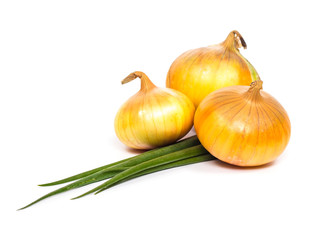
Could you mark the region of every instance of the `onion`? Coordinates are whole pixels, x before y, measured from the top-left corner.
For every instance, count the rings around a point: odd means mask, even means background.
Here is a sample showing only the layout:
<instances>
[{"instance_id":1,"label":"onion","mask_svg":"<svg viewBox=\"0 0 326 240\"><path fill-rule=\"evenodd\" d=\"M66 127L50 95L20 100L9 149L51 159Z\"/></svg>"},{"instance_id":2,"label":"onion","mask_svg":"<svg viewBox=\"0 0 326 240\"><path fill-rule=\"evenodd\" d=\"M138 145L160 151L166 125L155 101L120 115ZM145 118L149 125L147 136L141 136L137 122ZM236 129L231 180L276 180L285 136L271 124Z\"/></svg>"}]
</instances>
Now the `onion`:
<instances>
[{"instance_id":1,"label":"onion","mask_svg":"<svg viewBox=\"0 0 326 240\"><path fill-rule=\"evenodd\" d=\"M194 104L196 108L202 100L210 93L221 88L236 85L250 85L250 83L258 79L258 74L254 68L240 53L238 48L242 47L246 48L246 43L238 31L232 31L228 36L225 41L219 44L187 51L177 58L172 64L167 75L166 86L177 90L188 96Z\"/></svg>"},{"instance_id":2,"label":"onion","mask_svg":"<svg viewBox=\"0 0 326 240\"><path fill-rule=\"evenodd\" d=\"M267 93L262 90L262 81L258 80L252 83L250 87L246 86L234 86L221 89L214 92L209 95L204 99L196 110L194 124L197 135L202 145L214 156L223 161L234 165L243 166L256 166L268 163L277 158L284 150L288 143L290 137L291 127L289 118L285 110L277 100Z\"/></svg>"},{"instance_id":3,"label":"onion","mask_svg":"<svg viewBox=\"0 0 326 240\"><path fill-rule=\"evenodd\" d=\"M187 134L192 127L195 108L190 100L183 94L175 90L156 87L144 73L138 71L131 74L122 81L123 84L133 80L138 77L141 79L141 90L125 102L119 110L115 118L115 131L117 136L123 143L132 148L139 149L150 149L170 144L175 142Z\"/></svg>"}]
</instances>

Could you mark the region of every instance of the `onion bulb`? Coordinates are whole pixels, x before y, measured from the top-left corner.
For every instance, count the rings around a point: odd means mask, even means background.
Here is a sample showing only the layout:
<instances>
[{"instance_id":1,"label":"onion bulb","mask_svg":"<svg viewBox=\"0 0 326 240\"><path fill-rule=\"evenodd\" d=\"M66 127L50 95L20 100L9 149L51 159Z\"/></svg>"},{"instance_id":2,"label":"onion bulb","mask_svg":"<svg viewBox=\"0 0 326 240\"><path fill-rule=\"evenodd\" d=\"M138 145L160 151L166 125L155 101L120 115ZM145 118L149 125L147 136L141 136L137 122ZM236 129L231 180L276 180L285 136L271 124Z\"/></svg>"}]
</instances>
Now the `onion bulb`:
<instances>
[{"instance_id":1,"label":"onion bulb","mask_svg":"<svg viewBox=\"0 0 326 240\"><path fill-rule=\"evenodd\" d=\"M269 94L261 90L263 82L259 79L251 84L251 86L234 86L221 89L214 92L207 96L200 104L196 111L194 124L197 135L202 145L214 156L223 161L234 165L243 166L257 166L271 162L279 156L283 152L287 145L290 137L291 127L289 118L285 110L278 101Z\"/></svg>"},{"instance_id":2,"label":"onion bulb","mask_svg":"<svg viewBox=\"0 0 326 240\"><path fill-rule=\"evenodd\" d=\"M250 85L250 83L258 79L258 74L252 65L240 54L239 49L241 47L246 48L246 43L238 31L231 31L225 41L219 44L187 51L177 58L172 64L167 75L166 86L177 90L188 96L193 102L196 108L209 93L222 88L237 85Z\"/></svg>"},{"instance_id":3,"label":"onion bulb","mask_svg":"<svg viewBox=\"0 0 326 240\"><path fill-rule=\"evenodd\" d=\"M144 73L136 71L125 78L121 84L127 83L137 78L141 78L141 89L134 95L125 102L119 110L115 118L115 131L117 136L123 143L132 148L139 149L150 149L170 144L185 136L193 126L193 121L195 108L190 99L183 94L175 90L156 87Z\"/></svg>"}]
</instances>

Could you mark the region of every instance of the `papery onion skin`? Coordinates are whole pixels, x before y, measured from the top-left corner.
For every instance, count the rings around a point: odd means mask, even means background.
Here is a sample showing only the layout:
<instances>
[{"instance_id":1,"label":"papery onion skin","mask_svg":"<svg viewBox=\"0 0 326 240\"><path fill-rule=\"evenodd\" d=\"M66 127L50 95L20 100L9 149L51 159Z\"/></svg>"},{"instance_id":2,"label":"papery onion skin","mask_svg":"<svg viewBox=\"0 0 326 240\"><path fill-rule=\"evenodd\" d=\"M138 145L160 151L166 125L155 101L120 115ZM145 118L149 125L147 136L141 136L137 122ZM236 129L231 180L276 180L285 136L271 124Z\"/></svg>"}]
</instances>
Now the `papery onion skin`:
<instances>
[{"instance_id":1,"label":"papery onion skin","mask_svg":"<svg viewBox=\"0 0 326 240\"><path fill-rule=\"evenodd\" d=\"M116 134L121 141L128 146L135 149L150 149L167 145L175 142L187 134L193 125L194 112L195 110L194 106L190 99L183 94L175 90L156 87L143 72L135 72L128 76L135 74L132 78L141 77L142 89L124 103L119 110L115 118L115 130Z\"/></svg>"},{"instance_id":2,"label":"papery onion skin","mask_svg":"<svg viewBox=\"0 0 326 240\"><path fill-rule=\"evenodd\" d=\"M214 156L223 161L234 165L243 166L259 166L273 161L283 152L289 142L291 131L291 124L287 113L278 101L268 93L261 91L262 81L258 80L253 83L251 87L245 86L233 86L218 90L210 94L204 99L196 110L194 124L197 135L202 145Z\"/></svg>"},{"instance_id":3,"label":"papery onion skin","mask_svg":"<svg viewBox=\"0 0 326 240\"><path fill-rule=\"evenodd\" d=\"M241 35L236 31L232 31L224 42L219 44L187 51L177 58L172 64L167 75L166 86L177 90L187 95L193 102L196 108L209 93L222 88L237 85L250 85L250 83L258 79L258 74L254 68L240 53L238 49L240 47L246 48L246 44Z\"/></svg>"}]
</instances>

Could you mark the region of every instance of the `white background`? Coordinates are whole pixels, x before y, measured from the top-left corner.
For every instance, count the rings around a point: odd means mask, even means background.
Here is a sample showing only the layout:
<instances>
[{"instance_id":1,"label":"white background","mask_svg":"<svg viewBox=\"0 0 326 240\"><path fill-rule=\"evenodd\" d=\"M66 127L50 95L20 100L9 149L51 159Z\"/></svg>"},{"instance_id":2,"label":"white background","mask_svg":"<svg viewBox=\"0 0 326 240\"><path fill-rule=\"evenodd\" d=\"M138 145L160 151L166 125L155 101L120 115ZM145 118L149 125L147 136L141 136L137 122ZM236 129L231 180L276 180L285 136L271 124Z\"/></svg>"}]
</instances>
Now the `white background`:
<instances>
[{"instance_id":1,"label":"white background","mask_svg":"<svg viewBox=\"0 0 326 240\"><path fill-rule=\"evenodd\" d=\"M0 2L0 95L1 223L0 239L241 239L326 239L326 199L325 194L326 173L325 140L325 43L326 39L323 1L161 1L40 1L8 1ZM55 188L41 188L36 185L54 180L131 156L138 153L126 148L115 136L113 124L114 117L120 105L139 89L139 80L121 87L120 80L135 70L144 71L156 85L164 87L167 70L174 59L188 49L219 43L234 29L238 30L247 41L248 49L240 51L255 66L264 82L264 90L273 95L287 110L292 123L292 137L284 154L271 166L253 169L234 168L218 162L207 162L149 175L115 187L96 196L90 196L74 201L68 200L94 186L90 186L53 197L23 211L15 210Z\"/></svg>"}]
</instances>

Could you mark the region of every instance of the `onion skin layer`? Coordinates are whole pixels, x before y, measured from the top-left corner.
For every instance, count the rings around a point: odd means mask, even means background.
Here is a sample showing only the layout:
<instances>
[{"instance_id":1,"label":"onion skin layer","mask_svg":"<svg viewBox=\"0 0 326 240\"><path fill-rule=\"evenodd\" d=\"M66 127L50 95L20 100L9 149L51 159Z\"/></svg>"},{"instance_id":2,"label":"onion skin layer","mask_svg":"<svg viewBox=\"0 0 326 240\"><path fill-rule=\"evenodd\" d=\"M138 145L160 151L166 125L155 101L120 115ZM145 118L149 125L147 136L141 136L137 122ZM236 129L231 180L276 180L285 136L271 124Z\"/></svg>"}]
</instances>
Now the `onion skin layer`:
<instances>
[{"instance_id":1,"label":"onion skin layer","mask_svg":"<svg viewBox=\"0 0 326 240\"><path fill-rule=\"evenodd\" d=\"M240 34L236 31L232 31L224 42L219 44L187 51L177 58L172 64L167 75L166 86L177 90L187 95L193 102L196 108L209 93L222 88L237 85L250 85L251 82L257 80L258 74L254 68L240 53L238 49L241 46L246 48L246 44Z\"/></svg>"},{"instance_id":2,"label":"onion skin layer","mask_svg":"<svg viewBox=\"0 0 326 240\"><path fill-rule=\"evenodd\" d=\"M125 102L119 110L115 118L115 131L118 138L126 145L135 149L151 149L167 145L175 142L187 134L193 126L193 121L195 109L193 104L187 96L175 90L156 87L148 78L144 73L136 72L137 77L141 77L142 89Z\"/></svg>"},{"instance_id":3,"label":"onion skin layer","mask_svg":"<svg viewBox=\"0 0 326 240\"><path fill-rule=\"evenodd\" d=\"M223 161L234 165L243 166L259 166L273 161L283 152L289 142L291 131L291 126L289 118L285 110L278 101L269 94L261 90L261 84L256 84L256 86L237 86L229 87L213 92L204 99L196 110L194 124L197 135L202 145L214 156Z\"/></svg>"}]
</instances>

